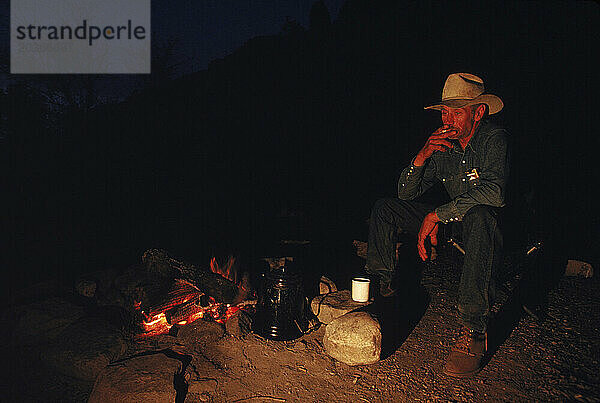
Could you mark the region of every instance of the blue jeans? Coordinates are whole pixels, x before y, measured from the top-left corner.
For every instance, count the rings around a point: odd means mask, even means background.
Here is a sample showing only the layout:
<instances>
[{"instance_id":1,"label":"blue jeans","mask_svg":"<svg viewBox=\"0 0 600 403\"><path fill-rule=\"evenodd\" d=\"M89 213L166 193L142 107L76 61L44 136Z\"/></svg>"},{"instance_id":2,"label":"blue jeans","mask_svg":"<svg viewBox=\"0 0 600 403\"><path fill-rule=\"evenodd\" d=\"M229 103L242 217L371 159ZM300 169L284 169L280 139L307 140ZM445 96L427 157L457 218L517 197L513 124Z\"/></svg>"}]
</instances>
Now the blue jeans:
<instances>
[{"instance_id":1,"label":"blue jeans","mask_svg":"<svg viewBox=\"0 0 600 403\"><path fill-rule=\"evenodd\" d=\"M503 239L497 221L497 208L485 205L476 205L468 210L462 221L453 225L459 224L462 232L462 243L465 253L460 281L458 307L461 321L467 328L481 332L486 332L490 305L490 297L495 294L493 278L502 260ZM408 201L395 198L378 199L372 210L370 222L366 269L370 273L379 277L379 282L391 284L407 284L406 278L414 278L415 273L410 271L417 270L412 262L416 262L416 238L424 216L433 210L434 206L417 201ZM413 256L400 255L398 265L396 266L395 251L397 236L401 233L411 234ZM396 272L396 267L399 267L400 272Z\"/></svg>"}]
</instances>

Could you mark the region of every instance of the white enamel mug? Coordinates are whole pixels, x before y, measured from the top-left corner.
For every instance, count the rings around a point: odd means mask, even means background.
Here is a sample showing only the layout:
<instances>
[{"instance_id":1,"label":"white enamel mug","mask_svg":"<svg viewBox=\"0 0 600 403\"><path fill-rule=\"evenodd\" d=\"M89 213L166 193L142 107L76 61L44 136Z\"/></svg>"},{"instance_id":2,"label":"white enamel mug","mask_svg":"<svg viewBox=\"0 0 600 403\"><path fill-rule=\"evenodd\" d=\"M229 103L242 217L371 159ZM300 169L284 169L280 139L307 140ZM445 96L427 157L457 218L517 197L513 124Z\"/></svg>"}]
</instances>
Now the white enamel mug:
<instances>
[{"instance_id":1,"label":"white enamel mug","mask_svg":"<svg viewBox=\"0 0 600 403\"><path fill-rule=\"evenodd\" d=\"M353 301L358 302L368 302L369 298L369 293L370 279L361 277L357 277L352 279L352 286L351 293Z\"/></svg>"}]
</instances>

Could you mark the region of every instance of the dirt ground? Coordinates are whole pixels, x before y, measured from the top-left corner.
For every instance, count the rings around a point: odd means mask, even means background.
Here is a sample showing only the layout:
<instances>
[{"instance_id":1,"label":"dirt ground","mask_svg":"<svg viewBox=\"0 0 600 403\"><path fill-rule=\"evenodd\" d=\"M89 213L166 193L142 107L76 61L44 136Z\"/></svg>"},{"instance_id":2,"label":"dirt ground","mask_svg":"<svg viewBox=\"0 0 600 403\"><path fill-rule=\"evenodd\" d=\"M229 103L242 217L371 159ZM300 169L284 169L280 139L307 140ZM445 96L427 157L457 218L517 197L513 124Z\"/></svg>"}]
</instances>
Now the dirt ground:
<instances>
[{"instance_id":1,"label":"dirt ground","mask_svg":"<svg viewBox=\"0 0 600 403\"><path fill-rule=\"evenodd\" d=\"M600 402L600 281L597 275L591 278L562 277L548 293L546 313L538 319L523 312L515 295L519 286L518 279L508 283L508 289L499 295L490 324L490 349L493 353L484 369L473 378L458 380L443 375L441 371L456 329L456 302L459 271L451 262L439 260L424 267L422 283L428 295L422 316L418 315L414 325L406 323L407 333L390 340L380 362L372 365L352 367L334 360L326 354L322 343L325 325L295 341L281 342L266 340L252 333L242 337L229 335L215 323L196 321L194 329L190 328L176 336L163 335L130 344L124 358L141 353L170 351L188 359L184 375L186 382L178 387L177 401L190 402L319 402L326 401L339 402L468 401L571 401ZM6 376L2 401L88 401L94 382L78 381L45 368L38 360L39 348L28 346L8 351L10 376ZM395 317L398 322L408 321L404 312L397 312Z\"/></svg>"}]
</instances>

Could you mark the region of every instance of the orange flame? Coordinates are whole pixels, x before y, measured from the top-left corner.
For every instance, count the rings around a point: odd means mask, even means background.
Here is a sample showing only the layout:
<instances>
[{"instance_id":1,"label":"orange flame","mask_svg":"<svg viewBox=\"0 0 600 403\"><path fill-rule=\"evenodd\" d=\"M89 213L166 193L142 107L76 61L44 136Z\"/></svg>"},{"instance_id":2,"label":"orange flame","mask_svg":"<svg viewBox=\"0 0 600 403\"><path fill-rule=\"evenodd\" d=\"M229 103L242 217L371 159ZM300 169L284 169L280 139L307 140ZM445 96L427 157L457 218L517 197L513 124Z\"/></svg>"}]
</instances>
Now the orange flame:
<instances>
[{"instance_id":1,"label":"orange flame","mask_svg":"<svg viewBox=\"0 0 600 403\"><path fill-rule=\"evenodd\" d=\"M251 287L249 283L249 278L248 273L245 273L240 277L235 267L236 258L230 255L225 264L221 266L218 262L215 257L211 258L210 263L210 270L214 273L218 274L234 283L239 290L239 294L235 301L236 302L240 302L249 296Z\"/></svg>"},{"instance_id":2,"label":"orange flame","mask_svg":"<svg viewBox=\"0 0 600 403\"><path fill-rule=\"evenodd\" d=\"M236 283L237 277L237 272L233 269L235 261L235 259L233 256L229 256L227 262L222 266L219 265L215 257L212 258L210 262L210 268L212 272L218 274L231 281Z\"/></svg>"}]
</instances>

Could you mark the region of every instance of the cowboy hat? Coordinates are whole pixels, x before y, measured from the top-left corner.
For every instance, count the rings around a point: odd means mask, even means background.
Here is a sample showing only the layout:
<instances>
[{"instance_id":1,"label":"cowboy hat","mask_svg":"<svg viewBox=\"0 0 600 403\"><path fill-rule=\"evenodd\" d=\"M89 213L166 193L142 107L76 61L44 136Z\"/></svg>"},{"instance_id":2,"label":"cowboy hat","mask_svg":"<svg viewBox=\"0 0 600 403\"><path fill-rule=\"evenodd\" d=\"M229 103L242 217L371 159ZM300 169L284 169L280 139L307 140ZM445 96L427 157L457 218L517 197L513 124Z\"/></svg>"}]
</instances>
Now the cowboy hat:
<instances>
[{"instance_id":1,"label":"cowboy hat","mask_svg":"<svg viewBox=\"0 0 600 403\"><path fill-rule=\"evenodd\" d=\"M504 105L502 100L494 94L484 94L484 84L481 78L472 74L466 73L453 73L447 77L442 93L441 103L423 108L441 110L443 106L454 108L461 108L470 105L483 103L488 105L490 115L500 112Z\"/></svg>"}]
</instances>

